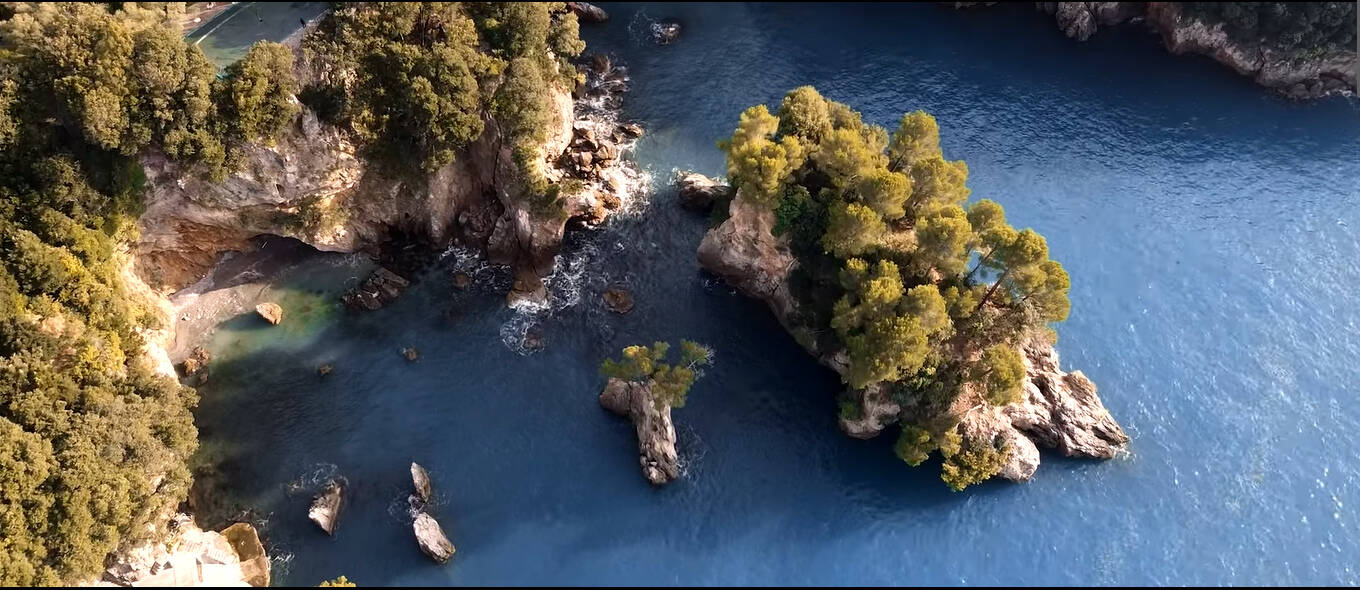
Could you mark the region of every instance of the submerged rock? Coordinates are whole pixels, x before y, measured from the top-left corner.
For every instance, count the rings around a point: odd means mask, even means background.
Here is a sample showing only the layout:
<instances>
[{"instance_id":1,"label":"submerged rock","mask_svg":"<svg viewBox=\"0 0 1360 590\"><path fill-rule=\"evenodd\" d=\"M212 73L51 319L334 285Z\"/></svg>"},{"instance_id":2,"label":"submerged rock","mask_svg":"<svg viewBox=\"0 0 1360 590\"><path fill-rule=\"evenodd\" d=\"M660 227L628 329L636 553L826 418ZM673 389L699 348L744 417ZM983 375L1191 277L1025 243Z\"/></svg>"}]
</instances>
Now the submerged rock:
<instances>
[{"instance_id":1,"label":"submerged rock","mask_svg":"<svg viewBox=\"0 0 1360 590\"><path fill-rule=\"evenodd\" d=\"M424 553L439 563L445 563L449 560L456 550L454 546L449 540L436 520L427 513L421 512L415 519L413 523L413 530L419 546Z\"/></svg>"},{"instance_id":2,"label":"submerged rock","mask_svg":"<svg viewBox=\"0 0 1360 590\"><path fill-rule=\"evenodd\" d=\"M352 309L376 310L398 298L410 285L410 281L383 267L379 267L375 270L358 286L342 295L342 300L346 306Z\"/></svg>"},{"instance_id":3,"label":"submerged rock","mask_svg":"<svg viewBox=\"0 0 1360 590\"><path fill-rule=\"evenodd\" d=\"M471 276L466 273L461 271L458 271L453 274L453 286L458 289L461 290L465 289L470 286L472 281Z\"/></svg>"},{"instance_id":4,"label":"submerged rock","mask_svg":"<svg viewBox=\"0 0 1360 590\"><path fill-rule=\"evenodd\" d=\"M665 45L670 43L679 37L681 30L681 26L678 20L670 18L666 18L651 24L651 29L653 37L657 43Z\"/></svg>"},{"instance_id":5,"label":"submerged rock","mask_svg":"<svg viewBox=\"0 0 1360 590\"><path fill-rule=\"evenodd\" d=\"M601 405L614 413L631 418L635 426L639 449L639 461L644 477L654 485L663 485L679 477L678 453L676 447L676 435L671 416L671 408L666 404L657 404L650 383L637 383L611 378L599 397Z\"/></svg>"},{"instance_id":6,"label":"submerged rock","mask_svg":"<svg viewBox=\"0 0 1360 590\"><path fill-rule=\"evenodd\" d=\"M401 349L401 353L407 361L416 361L419 357L419 353L417 349L413 347L405 347Z\"/></svg>"},{"instance_id":7,"label":"submerged rock","mask_svg":"<svg viewBox=\"0 0 1360 590\"><path fill-rule=\"evenodd\" d=\"M618 287L612 287L605 290L602 297L605 305L610 311L621 314L625 314L631 311L634 306L634 300L632 295L627 291Z\"/></svg>"},{"instance_id":8,"label":"submerged rock","mask_svg":"<svg viewBox=\"0 0 1360 590\"><path fill-rule=\"evenodd\" d=\"M417 463L412 462L410 468L415 495L418 499L425 503L429 503L432 493L432 487L428 473L425 468Z\"/></svg>"},{"instance_id":9,"label":"submerged rock","mask_svg":"<svg viewBox=\"0 0 1360 590\"><path fill-rule=\"evenodd\" d=\"M544 330L540 324L535 324L527 327L523 340L523 345L526 350L540 350L544 348L546 340Z\"/></svg>"},{"instance_id":10,"label":"submerged rock","mask_svg":"<svg viewBox=\"0 0 1360 590\"><path fill-rule=\"evenodd\" d=\"M318 375L324 377L329 375L333 370L333 366L328 363L318 366L317 371Z\"/></svg>"},{"instance_id":11,"label":"submerged rock","mask_svg":"<svg viewBox=\"0 0 1360 590\"><path fill-rule=\"evenodd\" d=\"M636 123L629 122L619 125L619 131L625 136L631 138L639 138L644 134L644 130L642 126Z\"/></svg>"},{"instance_id":12,"label":"submerged rock","mask_svg":"<svg viewBox=\"0 0 1360 590\"><path fill-rule=\"evenodd\" d=\"M606 22L609 17L605 10L593 4L582 2L567 2L567 8L574 13L575 13L580 21L586 23L599 23Z\"/></svg>"},{"instance_id":13,"label":"submerged rock","mask_svg":"<svg viewBox=\"0 0 1360 590\"><path fill-rule=\"evenodd\" d=\"M721 183L701 174L688 172L680 175L676 182L680 204L687 209L707 213L717 203L724 203L732 199L734 192L732 187Z\"/></svg>"},{"instance_id":14,"label":"submerged rock","mask_svg":"<svg viewBox=\"0 0 1360 590\"><path fill-rule=\"evenodd\" d=\"M329 481L323 491L315 497L308 513L310 519L329 535L333 535L343 506L343 496L346 484L342 477Z\"/></svg>"},{"instance_id":15,"label":"submerged rock","mask_svg":"<svg viewBox=\"0 0 1360 590\"><path fill-rule=\"evenodd\" d=\"M283 318L283 310L277 303L267 302L256 305L255 310L259 316L263 318L271 324L276 325L280 324Z\"/></svg>"}]
</instances>

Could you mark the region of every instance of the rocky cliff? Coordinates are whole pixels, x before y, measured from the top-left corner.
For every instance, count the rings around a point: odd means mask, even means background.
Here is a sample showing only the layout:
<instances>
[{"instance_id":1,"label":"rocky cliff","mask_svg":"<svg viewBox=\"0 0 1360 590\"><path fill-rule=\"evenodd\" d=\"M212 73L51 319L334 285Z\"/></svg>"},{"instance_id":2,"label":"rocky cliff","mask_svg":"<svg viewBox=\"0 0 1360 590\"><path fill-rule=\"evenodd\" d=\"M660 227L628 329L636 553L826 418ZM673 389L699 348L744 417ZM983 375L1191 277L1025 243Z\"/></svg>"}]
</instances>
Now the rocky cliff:
<instances>
[{"instance_id":1,"label":"rocky cliff","mask_svg":"<svg viewBox=\"0 0 1360 590\"><path fill-rule=\"evenodd\" d=\"M1306 50L1284 50L1262 40L1247 42L1233 40L1222 24L1207 24L1186 14L1180 2L1035 2L1039 9L1053 15L1059 28L1068 36L1083 41L1088 39L1102 26L1141 23L1160 36L1166 49L1176 54L1188 53L1206 55L1265 86L1291 98L1306 99L1356 91L1357 53L1351 48L1313 48ZM997 4L993 2L954 2L956 8Z\"/></svg>"},{"instance_id":2,"label":"rocky cliff","mask_svg":"<svg viewBox=\"0 0 1360 590\"><path fill-rule=\"evenodd\" d=\"M248 523L236 523L220 532L203 531L196 526L190 517L181 514L168 521L172 531L165 541L148 544L122 552L99 580L84 585L91 586L130 586L139 587L162 586L240 587L250 586L267 587L270 583L270 563L255 529Z\"/></svg>"},{"instance_id":3,"label":"rocky cliff","mask_svg":"<svg viewBox=\"0 0 1360 590\"><path fill-rule=\"evenodd\" d=\"M1039 9L1054 15L1060 29L1070 37L1085 41L1102 26L1141 22L1160 35L1166 49L1176 54L1190 53L1206 55L1265 86L1291 98L1308 99L1357 90L1357 55L1353 48L1334 49L1316 48L1307 51L1278 49L1265 42L1239 42L1231 39L1222 24L1207 24L1186 15L1179 2L1037 2Z\"/></svg>"},{"instance_id":4,"label":"rocky cliff","mask_svg":"<svg viewBox=\"0 0 1360 590\"><path fill-rule=\"evenodd\" d=\"M1061 372L1056 351L1049 344L1032 339L1023 346L1027 376L1023 401L998 408L975 403L975 396L961 395L954 413L963 417L960 427L963 437L989 441L1004 437L1012 449L1009 460L998 475L1016 481L1028 480L1039 466L1038 446L1055 449L1067 456L1109 459L1123 450L1129 439L1100 401L1094 384L1080 372ZM784 238L777 238L769 232L774 223L774 213L744 200L740 190L730 204L730 218L706 233L697 251L701 267L721 277L744 294L765 301L785 328L797 336L804 328L794 323L797 302L789 291L789 275L797 263ZM854 438L873 438L911 408L902 408L880 386L872 385L856 392L857 418L840 418L840 428ZM810 346L811 339L798 338L820 362L841 374L845 371L847 363L844 351L817 351Z\"/></svg>"}]
</instances>

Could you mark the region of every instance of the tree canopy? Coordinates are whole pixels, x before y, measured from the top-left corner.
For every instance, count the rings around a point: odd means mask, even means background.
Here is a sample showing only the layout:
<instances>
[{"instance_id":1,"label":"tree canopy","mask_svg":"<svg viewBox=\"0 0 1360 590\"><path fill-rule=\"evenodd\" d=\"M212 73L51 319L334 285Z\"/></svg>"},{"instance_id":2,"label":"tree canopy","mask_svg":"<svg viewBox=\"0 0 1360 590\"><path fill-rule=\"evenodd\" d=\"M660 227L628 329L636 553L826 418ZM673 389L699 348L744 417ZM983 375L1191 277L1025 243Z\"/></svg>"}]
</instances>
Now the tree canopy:
<instances>
[{"instance_id":1,"label":"tree canopy","mask_svg":"<svg viewBox=\"0 0 1360 590\"><path fill-rule=\"evenodd\" d=\"M191 410L197 401L194 392L152 371L143 357L143 330L159 323L159 315L123 281L120 242L131 234L144 179L137 157L158 150L190 172L220 177L230 171L232 154L247 142L272 140L291 120L296 109L291 54L279 44L260 43L220 78L198 48L183 41L177 26L182 4L8 3L8 18L0 23L0 583L7 585L52 585L84 579L102 568L106 554L147 534L147 527L180 502L189 489L188 457L197 445Z\"/></svg>"},{"instance_id":2,"label":"tree canopy","mask_svg":"<svg viewBox=\"0 0 1360 590\"><path fill-rule=\"evenodd\" d=\"M731 137L718 145L727 152L729 178L740 198L774 210L776 236L786 236L799 262L790 278L800 324L821 338L813 345L823 353L845 351L848 361L842 376L849 389L882 388L911 412L904 414L897 452L908 464L917 465L936 449L946 458L942 478L955 490L993 475L1005 461L1007 447L961 439L959 408L1014 403L1022 396L1026 370L1019 345L1031 334L1067 317L1070 279L1059 263L1050 259L1047 243L1036 231L1011 227L1000 204L991 199L970 200L967 164L944 158L936 119L922 110L903 114L893 133L864 121L860 114L806 86L788 92L775 115L761 104L744 111Z\"/></svg>"},{"instance_id":3,"label":"tree canopy","mask_svg":"<svg viewBox=\"0 0 1360 590\"><path fill-rule=\"evenodd\" d=\"M640 345L626 347L618 360L606 359L601 366L601 372L608 377L630 382L650 384L657 407L681 408L685 405L688 393L695 381L703 375L702 368L712 363L713 354L711 349L693 341L681 340L679 358L673 365L666 361L671 348L667 342L655 342L651 347Z\"/></svg>"}]
</instances>

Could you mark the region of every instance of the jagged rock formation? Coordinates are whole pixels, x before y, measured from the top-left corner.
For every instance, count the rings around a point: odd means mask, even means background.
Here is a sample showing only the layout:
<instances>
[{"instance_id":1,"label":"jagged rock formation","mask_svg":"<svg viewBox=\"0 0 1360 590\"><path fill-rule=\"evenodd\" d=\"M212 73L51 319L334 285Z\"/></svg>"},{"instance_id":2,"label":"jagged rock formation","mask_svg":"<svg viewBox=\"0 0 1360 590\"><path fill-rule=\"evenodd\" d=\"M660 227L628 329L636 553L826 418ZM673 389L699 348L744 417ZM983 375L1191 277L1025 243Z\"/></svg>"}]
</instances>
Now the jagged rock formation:
<instances>
[{"instance_id":1,"label":"jagged rock formation","mask_svg":"<svg viewBox=\"0 0 1360 590\"><path fill-rule=\"evenodd\" d=\"M1130 440L1101 403L1093 383L1079 372L1065 373L1058 369L1058 355L1051 345L1031 340L1023 346L1027 378L1022 402L1001 407L977 404L977 396L961 395L955 413L964 417L960 426L963 437L993 440L1000 436L1011 445L1010 459L998 475L1017 481L1028 480L1039 466L1038 445L1056 449L1068 456L1109 459L1117 455ZM788 277L798 261L789 250L786 238L777 238L769 232L774 222L773 212L745 201L739 191L730 204L730 218L706 233L696 253L703 268L723 278L745 295L764 300L780 321L821 363L843 374L848 364L844 351L820 351L805 336L806 329L793 322L798 305L789 292ZM877 435L909 410L896 403L886 389L876 384L855 392L857 405L855 416L841 416L839 426L849 436L866 439ZM629 399L629 392L612 381L600 400L619 413ZM643 428L639 425L639 439L643 439Z\"/></svg>"},{"instance_id":2,"label":"jagged rock formation","mask_svg":"<svg viewBox=\"0 0 1360 590\"><path fill-rule=\"evenodd\" d=\"M1039 9L1054 15L1059 28L1068 36L1085 41L1102 26L1141 22L1160 35L1166 49L1175 54L1192 53L1206 55L1265 86L1291 98L1300 99L1315 98L1356 89L1357 55L1353 47L1296 51L1280 50L1262 42L1245 43L1232 40L1221 24L1209 25L1187 16L1180 2L1036 2Z\"/></svg>"},{"instance_id":3,"label":"jagged rock formation","mask_svg":"<svg viewBox=\"0 0 1360 590\"><path fill-rule=\"evenodd\" d=\"M343 497L346 485L343 479L331 479L320 494L315 497L308 513L308 517L322 529L327 535L334 535L343 504Z\"/></svg>"},{"instance_id":4,"label":"jagged rock formation","mask_svg":"<svg viewBox=\"0 0 1360 590\"><path fill-rule=\"evenodd\" d=\"M611 377L598 399L603 407L619 415L631 418L635 426L639 445L639 461L644 477L654 485L663 485L679 477L678 453L676 447L676 434L671 418L671 408L663 403L659 408L649 383L628 382Z\"/></svg>"},{"instance_id":5,"label":"jagged rock formation","mask_svg":"<svg viewBox=\"0 0 1360 590\"><path fill-rule=\"evenodd\" d=\"M268 586L270 582L270 562L254 527L246 523L236 523L219 532L203 531L186 515L180 514L171 520L174 531L166 540L122 552L98 581L85 584L92 586L195 586L218 587Z\"/></svg>"}]
</instances>

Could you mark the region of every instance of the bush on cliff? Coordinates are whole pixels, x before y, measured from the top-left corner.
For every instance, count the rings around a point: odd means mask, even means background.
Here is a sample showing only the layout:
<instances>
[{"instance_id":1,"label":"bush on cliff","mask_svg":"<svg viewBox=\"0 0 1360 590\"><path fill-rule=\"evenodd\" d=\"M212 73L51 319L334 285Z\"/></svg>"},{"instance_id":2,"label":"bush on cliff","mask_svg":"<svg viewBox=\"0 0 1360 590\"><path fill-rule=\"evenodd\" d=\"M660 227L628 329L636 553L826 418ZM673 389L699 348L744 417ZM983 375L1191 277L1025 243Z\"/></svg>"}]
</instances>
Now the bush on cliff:
<instances>
[{"instance_id":1,"label":"bush on cliff","mask_svg":"<svg viewBox=\"0 0 1360 590\"><path fill-rule=\"evenodd\" d=\"M197 444L191 413L196 394L146 366L141 330L160 321L156 312L121 280L120 243L132 233L145 179L136 157L152 149L204 173L225 174L230 153L248 141L269 140L291 119L292 68L280 45L259 44L219 81L210 63L178 34L178 3L146 8L130 2L117 9L93 3L11 4L0 27L0 585L56 584L86 579L102 568L106 554L147 534L147 527L182 500L190 483L186 462Z\"/></svg>"},{"instance_id":2,"label":"bush on cliff","mask_svg":"<svg viewBox=\"0 0 1360 590\"><path fill-rule=\"evenodd\" d=\"M1046 240L1035 231L1010 227L1000 204L986 199L969 202L966 164L943 158L935 119L921 110L903 115L895 132L867 123L848 106L826 99L809 86L788 92L775 116L762 104L746 110L731 138L719 144L728 153L728 175L740 198L772 209L776 220L772 233L785 237L800 263L789 280L798 304L796 322L821 338L813 345L824 352L845 351L849 361L841 377L850 388L880 387L911 412L904 416L897 454L915 466L937 449L946 457L943 479L956 490L991 476L1003 465L1008 450L1003 445L959 444L958 424L963 414L981 404L1004 405L1018 400L1026 371L1018 347L1025 337L1067 317L1069 280L1061 265L1049 258Z\"/></svg>"}]
</instances>

